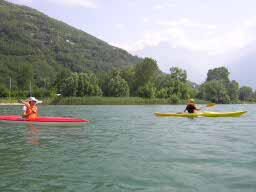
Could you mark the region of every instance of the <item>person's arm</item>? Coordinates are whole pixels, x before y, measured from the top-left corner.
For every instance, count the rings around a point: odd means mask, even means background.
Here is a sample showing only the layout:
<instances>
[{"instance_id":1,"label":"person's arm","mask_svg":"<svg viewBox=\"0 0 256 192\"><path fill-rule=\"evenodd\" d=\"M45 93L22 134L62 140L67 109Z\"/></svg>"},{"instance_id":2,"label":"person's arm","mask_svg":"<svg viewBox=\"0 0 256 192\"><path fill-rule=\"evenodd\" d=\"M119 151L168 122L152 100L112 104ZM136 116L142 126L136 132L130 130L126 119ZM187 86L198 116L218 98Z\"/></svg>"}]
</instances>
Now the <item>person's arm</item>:
<instances>
[{"instance_id":1,"label":"person's arm","mask_svg":"<svg viewBox=\"0 0 256 192\"><path fill-rule=\"evenodd\" d=\"M26 118L31 114L27 114L26 112L27 110L27 106L24 106L22 110L23 110L22 118Z\"/></svg>"},{"instance_id":2,"label":"person's arm","mask_svg":"<svg viewBox=\"0 0 256 192\"><path fill-rule=\"evenodd\" d=\"M31 114L27 114L25 111L22 116L22 118L26 118Z\"/></svg>"},{"instance_id":3,"label":"person's arm","mask_svg":"<svg viewBox=\"0 0 256 192\"><path fill-rule=\"evenodd\" d=\"M188 113L188 107L187 105L184 111L184 113Z\"/></svg>"},{"instance_id":4,"label":"person's arm","mask_svg":"<svg viewBox=\"0 0 256 192\"><path fill-rule=\"evenodd\" d=\"M197 112L198 111L202 110L202 108L196 108Z\"/></svg>"},{"instance_id":5,"label":"person's arm","mask_svg":"<svg viewBox=\"0 0 256 192\"><path fill-rule=\"evenodd\" d=\"M22 116L22 118L26 118L30 115L35 113L37 112L28 113L28 115L25 111Z\"/></svg>"}]
</instances>

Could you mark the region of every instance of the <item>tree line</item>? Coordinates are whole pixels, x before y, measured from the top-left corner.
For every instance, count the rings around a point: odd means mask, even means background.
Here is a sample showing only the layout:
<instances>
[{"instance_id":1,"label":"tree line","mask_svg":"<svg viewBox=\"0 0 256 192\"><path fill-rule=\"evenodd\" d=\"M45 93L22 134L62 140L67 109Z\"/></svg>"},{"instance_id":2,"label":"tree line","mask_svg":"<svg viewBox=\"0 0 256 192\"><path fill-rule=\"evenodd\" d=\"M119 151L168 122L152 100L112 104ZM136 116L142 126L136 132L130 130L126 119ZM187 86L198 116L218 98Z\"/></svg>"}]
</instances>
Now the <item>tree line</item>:
<instances>
[{"instance_id":1,"label":"tree line","mask_svg":"<svg viewBox=\"0 0 256 192\"><path fill-rule=\"evenodd\" d=\"M252 102L256 101L256 97L255 94L251 88L246 86L240 87L238 82L229 79L229 72L227 68L223 67L215 68L208 71L206 81L198 87L200 89L196 89L187 81L187 72L184 70L177 67L171 67L169 74L164 73L159 69L156 60L149 58L145 58L143 61L133 66L131 66L121 70L114 70L110 72L92 73L82 73L72 72L68 69L64 69L57 73L54 78L35 84L35 77L34 79L29 67L20 70L26 71L27 76L22 75L11 81L23 86L14 86L11 91L6 82L0 82L0 97L28 97L30 93L28 88L30 81L32 84L33 96L40 97L51 97L57 94L60 94L65 97L84 97L93 96L116 97L131 97L154 98L158 98L169 99L171 103L177 103L182 99L194 98L219 103L237 103L241 101Z\"/></svg>"}]
</instances>

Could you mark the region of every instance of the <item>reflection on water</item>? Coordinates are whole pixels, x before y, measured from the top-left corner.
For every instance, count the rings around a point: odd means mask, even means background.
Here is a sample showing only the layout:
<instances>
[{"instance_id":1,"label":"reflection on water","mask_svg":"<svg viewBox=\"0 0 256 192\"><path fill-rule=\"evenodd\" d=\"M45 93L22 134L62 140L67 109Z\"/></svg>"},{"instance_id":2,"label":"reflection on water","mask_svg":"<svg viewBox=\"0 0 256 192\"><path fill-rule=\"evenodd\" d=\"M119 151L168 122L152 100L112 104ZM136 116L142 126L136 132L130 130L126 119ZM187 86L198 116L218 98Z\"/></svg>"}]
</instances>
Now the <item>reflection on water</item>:
<instances>
[{"instance_id":1,"label":"reflection on water","mask_svg":"<svg viewBox=\"0 0 256 192\"><path fill-rule=\"evenodd\" d=\"M40 129L32 125L27 125L28 129L27 138L27 142L32 144L34 145L38 145L36 146L40 145L39 137L40 131Z\"/></svg>"}]
</instances>

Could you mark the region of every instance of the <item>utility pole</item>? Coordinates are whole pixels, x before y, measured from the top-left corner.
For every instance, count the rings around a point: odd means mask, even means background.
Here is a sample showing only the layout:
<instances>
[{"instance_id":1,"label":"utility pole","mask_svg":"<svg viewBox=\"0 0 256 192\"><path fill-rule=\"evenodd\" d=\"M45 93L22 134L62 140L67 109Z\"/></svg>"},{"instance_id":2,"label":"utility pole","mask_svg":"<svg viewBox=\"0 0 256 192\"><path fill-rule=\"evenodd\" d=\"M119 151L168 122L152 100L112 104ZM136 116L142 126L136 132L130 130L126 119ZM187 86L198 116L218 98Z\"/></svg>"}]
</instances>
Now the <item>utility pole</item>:
<instances>
[{"instance_id":1,"label":"utility pole","mask_svg":"<svg viewBox=\"0 0 256 192\"><path fill-rule=\"evenodd\" d=\"M32 91L31 80L30 83L30 97L32 97Z\"/></svg>"},{"instance_id":2,"label":"utility pole","mask_svg":"<svg viewBox=\"0 0 256 192\"><path fill-rule=\"evenodd\" d=\"M9 98L10 100L11 90L11 78L10 76L9 87Z\"/></svg>"}]
</instances>

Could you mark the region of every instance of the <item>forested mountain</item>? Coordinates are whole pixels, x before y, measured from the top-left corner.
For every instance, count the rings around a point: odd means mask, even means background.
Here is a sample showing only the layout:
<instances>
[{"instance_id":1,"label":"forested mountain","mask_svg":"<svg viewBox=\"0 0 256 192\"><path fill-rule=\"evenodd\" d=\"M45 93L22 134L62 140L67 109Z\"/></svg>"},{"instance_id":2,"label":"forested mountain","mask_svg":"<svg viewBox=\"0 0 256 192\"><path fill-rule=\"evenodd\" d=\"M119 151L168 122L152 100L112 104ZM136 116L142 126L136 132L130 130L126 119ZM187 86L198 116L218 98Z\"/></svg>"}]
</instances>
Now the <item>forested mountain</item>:
<instances>
[{"instance_id":1,"label":"forested mountain","mask_svg":"<svg viewBox=\"0 0 256 192\"><path fill-rule=\"evenodd\" d=\"M84 73L99 73L104 71L108 72L114 69L119 69L136 64L143 59L131 55L126 51L110 45L105 42L82 31L74 28L64 23L51 18L36 10L23 6L17 5L0 0L0 81L3 86L8 86L10 77L12 78L12 86L14 90L16 86L20 89L26 89L31 81L39 87L54 81L57 72L67 68L73 72Z\"/></svg>"}]
</instances>

